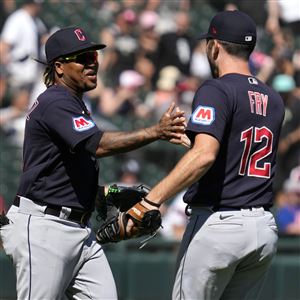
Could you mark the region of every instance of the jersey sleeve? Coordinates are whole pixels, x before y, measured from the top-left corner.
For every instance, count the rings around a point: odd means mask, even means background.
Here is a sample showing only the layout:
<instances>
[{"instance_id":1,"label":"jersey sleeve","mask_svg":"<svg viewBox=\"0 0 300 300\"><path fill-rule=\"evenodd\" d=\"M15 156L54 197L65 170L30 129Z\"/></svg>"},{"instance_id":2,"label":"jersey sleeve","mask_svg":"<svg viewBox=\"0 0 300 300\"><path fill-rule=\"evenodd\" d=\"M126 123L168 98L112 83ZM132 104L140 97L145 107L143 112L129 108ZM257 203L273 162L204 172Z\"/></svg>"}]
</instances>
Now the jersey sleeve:
<instances>
[{"instance_id":1,"label":"jersey sleeve","mask_svg":"<svg viewBox=\"0 0 300 300\"><path fill-rule=\"evenodd\" d=\"M93 120L90 116L82 112L82 107L74 101L70 101L62 99L58 99L47 106L42 115L42 121L46 126L49 130L54 132L73 150L78 144L91 136L97 132L101 132Z\"/></svg>"},{"instance_id":2,"label":"jersey sleeve","mask_svg":"<svg viewBox=\"0 0 300 300\"><path fill-rule=\"evenodd\" d=\"M231 110L229 100L227 95L220 84L215 83L212 79L204 83L197 91L194 97L192 107L192 113L188 122L186 133L193 142L196 133L205 133L209 134L213 136L221 143L227 123L230 119L230 112Z\"/></svg>"}]
</instances>

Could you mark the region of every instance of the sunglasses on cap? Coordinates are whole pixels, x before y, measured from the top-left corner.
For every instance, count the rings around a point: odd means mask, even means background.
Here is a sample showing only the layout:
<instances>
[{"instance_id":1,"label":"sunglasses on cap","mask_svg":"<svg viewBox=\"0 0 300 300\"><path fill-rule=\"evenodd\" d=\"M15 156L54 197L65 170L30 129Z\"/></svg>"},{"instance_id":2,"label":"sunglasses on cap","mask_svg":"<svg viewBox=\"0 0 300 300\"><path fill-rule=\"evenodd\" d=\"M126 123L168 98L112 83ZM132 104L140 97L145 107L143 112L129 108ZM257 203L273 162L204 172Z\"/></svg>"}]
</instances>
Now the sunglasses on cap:
<instances>
[{"instance_id":1,"label":"sunglasses on cap","mask_svg":"<svg viewBox=\"0 0 300 300\"><path fill-rule=\"evenodd\" d=\"M62 60L66 62L75 62L79 64L85 65L94 64L98 62L98 52L96 51L88 51L86 52L80 53L75 55L63 57Z\"/></svg>"}]
</instances>

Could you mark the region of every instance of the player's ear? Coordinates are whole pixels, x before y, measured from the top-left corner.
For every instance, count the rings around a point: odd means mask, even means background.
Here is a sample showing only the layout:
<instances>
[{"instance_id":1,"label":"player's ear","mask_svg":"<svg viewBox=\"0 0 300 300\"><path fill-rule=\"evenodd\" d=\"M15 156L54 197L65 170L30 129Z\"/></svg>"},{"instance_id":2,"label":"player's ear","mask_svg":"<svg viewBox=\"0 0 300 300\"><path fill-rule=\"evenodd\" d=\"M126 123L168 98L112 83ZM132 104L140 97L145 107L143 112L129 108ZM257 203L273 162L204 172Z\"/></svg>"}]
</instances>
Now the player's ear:
<instances>
[{"instance_id":1,"label":"player's ear","mask_svg":"<svg viewBox=\"0 0 300 300\"><path fill-rule=\"evenodd\" d=\"M54 63L56 74L57 72L58 76L62 76L64 72L64 68L63 65L65 64L61 63L63 62L57 61Z\"/></svg>"},{"instance_id":2,"label":"player's ear","mask_svg":"<svg viewBox=\"0 0 300 300\"><path fill-rule=\"evenodd\" d=\"M215 61L218 58L220 50L220 46L217 40L213 40L212 52L212 56Z\"/></svg>"}]
</instances>

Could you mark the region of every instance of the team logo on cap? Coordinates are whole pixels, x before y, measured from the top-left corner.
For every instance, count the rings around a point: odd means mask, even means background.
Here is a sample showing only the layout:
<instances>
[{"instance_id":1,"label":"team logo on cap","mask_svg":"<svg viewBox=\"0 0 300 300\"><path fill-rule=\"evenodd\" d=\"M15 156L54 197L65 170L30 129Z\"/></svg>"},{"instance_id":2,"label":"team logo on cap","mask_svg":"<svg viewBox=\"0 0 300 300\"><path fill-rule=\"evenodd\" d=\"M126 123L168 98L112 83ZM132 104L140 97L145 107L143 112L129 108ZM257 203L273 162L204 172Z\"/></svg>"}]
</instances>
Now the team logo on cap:
<instances>
[{"instance_id":1,"label":"team logo on cap","mask_svg":"<svg viewBox=\"0 0 300 300\"><path fill-rule=\"evenodd\" d=\"M73 118L73 127L76 131L80 132L85 131L94 127L95 125L95 124L92 120L84 118L85 117L79 116L81 117Z\"/></svg>"},{"instance_id":2,"label":"team logo on cap","mask_svg":"<svg viewBox=\"0 0 300 300\"><path fill-rule=\"evenodd\" d=\"M210 125L214 122L215 118L215 110L213 107L205 106L200 106L202 105L198 106L192 115L191 120L193 123L205 125Z\"/></svg>"},{"instance_id":3,"label":"team logo on cap","mask_svg":"<svg viewBox=\"0 0 300 300\"><path fill-rule=\"evenodd\" d=\"M83 41L87 40L86 39L86 38L81 29L80 30L79 28L74 31L74 32L76 35L78 39L78 40Z\"/></svg>"},{"instance_id":4,"label":"team logo on cap","mask_svg":"<svg viewBox=\"0 0 300 300\"><path fill-rule=\"evenodd\" d=\"M245 36L245 41L248 42L252 41L252 36Z\"/></svg>"}]
</instances>

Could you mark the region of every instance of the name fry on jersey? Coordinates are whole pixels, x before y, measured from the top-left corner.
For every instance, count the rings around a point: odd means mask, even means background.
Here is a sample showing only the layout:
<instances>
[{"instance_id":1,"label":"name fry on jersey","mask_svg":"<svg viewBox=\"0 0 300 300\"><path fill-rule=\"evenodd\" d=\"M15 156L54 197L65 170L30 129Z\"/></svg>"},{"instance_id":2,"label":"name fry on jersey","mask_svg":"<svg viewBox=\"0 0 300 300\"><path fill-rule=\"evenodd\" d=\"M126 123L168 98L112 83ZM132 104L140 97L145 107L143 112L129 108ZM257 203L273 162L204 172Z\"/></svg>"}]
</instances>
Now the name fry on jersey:
<instances>
[{"instance_id":1,"label":"name fry on jersey","mask_svg":"<svg viewBox=\"0 0 300 300\"><path fill-rule=\"evenodd\" d=\"M268 95L265 95L261 93L252 91L248 91L249 102L250 104L251 113L254 113L258 115L266 116L267 111L268 99Z\"/></svg>"},{"instance_id":2,"label":"name fry on jersey","mask_svg":"<svg viewBox=\"0 0 300 300\"><path fill-rule=\"evenodd\" d=\"M85 117L79 116L81 117L73 118L73 128L77 131L79 132L87 130L94 127L95 125L93 121L88 119L83 118Z\"/></svg>"},{"instance_id":3,"label":"name fry on jersey","mask_svg":"<svg viewBox=\"0 0 300 300\"><path fill-rule=\"evenodd\" d=\"M191 119L193 123L195 123L205 125L210 125L214 122L215 118L215 110L213 107L205 106L199 105L201 106L198 106L192 115Z\"/></svg>"}]
</instances>

